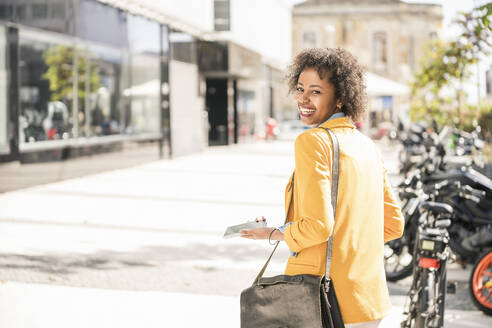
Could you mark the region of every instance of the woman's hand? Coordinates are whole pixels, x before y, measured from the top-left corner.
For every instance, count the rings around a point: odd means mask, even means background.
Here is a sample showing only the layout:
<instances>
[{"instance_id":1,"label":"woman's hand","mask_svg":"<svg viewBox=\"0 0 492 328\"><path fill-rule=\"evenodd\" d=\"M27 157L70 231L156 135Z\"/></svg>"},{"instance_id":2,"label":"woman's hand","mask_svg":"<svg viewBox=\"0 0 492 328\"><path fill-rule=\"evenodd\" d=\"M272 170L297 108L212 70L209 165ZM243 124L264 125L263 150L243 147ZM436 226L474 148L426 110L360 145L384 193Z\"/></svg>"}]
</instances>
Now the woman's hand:
<instances>
[{"instance_id":1,"label":"woman's hand","mask_svg":"<svg viewBox=\"0 0 492 328\"><path fill-rule=\"evenodd\" d=\"M278 230L277 228L270 227L266 227L264 228L246 229L239 232L240 233L240 237L257 240L266 239L275 240L279 240L279 241L283 240L283 233ZM271 231L275 230L273 233ZM271 233L271 238L270 236Z\"/></svg>"}]
</instances>

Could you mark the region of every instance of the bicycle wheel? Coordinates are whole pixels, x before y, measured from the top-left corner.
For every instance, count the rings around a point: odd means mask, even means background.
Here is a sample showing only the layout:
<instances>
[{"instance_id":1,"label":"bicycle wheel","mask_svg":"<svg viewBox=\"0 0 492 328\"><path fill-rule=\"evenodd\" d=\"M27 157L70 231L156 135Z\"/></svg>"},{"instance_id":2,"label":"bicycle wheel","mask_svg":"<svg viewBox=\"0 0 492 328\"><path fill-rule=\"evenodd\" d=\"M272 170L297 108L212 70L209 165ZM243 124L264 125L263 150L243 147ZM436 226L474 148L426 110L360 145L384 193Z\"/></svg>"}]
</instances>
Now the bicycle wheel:
<instances>
[{"instance_id":1,"label":"bicycle wheel","mask_svg":"<svg viewBox=\"0 0 492 328\"><path fill-rule=\"evenodd\" d=\"M420 279L419 288L419 292L417 304L417 311L416 315L414 328L427 328L426 322L427 320L427 315L429 303L429 275L430 273L425 270L420 270L420 274L419 281Z\"/></svg>"},{"instance_id":2,"label":"bicycle wheel","mask_svg":"<svg viewBox=\"0 0 492 328\"><path fill-rule=\"evenodd\" d=\"M404 316L403 320L400 324L400 328L411 328L415 327L415 323L418 315L420 311L420 306L419 302L422 289L421 284L422 280L421 278L422 270L418 267L414 267L411 287L408 294L408 298L405 304L404 309Z\"/></svg>"},{"instance_id":3,"label":"bicycle wheel","mask_svg":"<svg viewBox=\"0 0 492 328\"><path fill-rule=\"evenodd\" d=\"M476 307L486 314L488 315L492 315L492 251L488 251L480 256L480 257L474 266L471 273L469 283L469 290L473 301Z\"/></svg>"},{"instance_id":4,"label":"bicycle wheel","mask_svg":"<svg viewBox=\"0 0 492 328\"><path fill-rule=\"evenodd\" d=\"M440 301L438 304L438 312L439 318L438 323L438 327L443 327L444 325L444 320L445 304L447 288L447 265L445 261L443 261L441 267L438 272L439 278L437 291L438 291L440 299Z\"/></svg>"},{"instance_id":5,"label":"bicycle wheel","mask_svg":"<svg viewBox=\"0 0 492 328\"><path fill-rule=\"evenodd\" d=\"M406 278L412 274L414 264L413 262L413 258L415 230L414 226L409 224L405 229L404 235L400 238L389 242L385 244L384 255L386 279L393 282Z\"/></svg>"},{"instance_id":6,"label":"bicycle wheel","mask_svg":"<svg viewBox=\"0 0 492 328\"><path fill-rule=\"evenodd\" d=\"M446 276L445 265L436 271L430 269L427 273L428 298L427 307L425 315L426 319L426 328L438 328L443 327L444 317L445 302L446 286Z\"/></svg>"}]
</instances>

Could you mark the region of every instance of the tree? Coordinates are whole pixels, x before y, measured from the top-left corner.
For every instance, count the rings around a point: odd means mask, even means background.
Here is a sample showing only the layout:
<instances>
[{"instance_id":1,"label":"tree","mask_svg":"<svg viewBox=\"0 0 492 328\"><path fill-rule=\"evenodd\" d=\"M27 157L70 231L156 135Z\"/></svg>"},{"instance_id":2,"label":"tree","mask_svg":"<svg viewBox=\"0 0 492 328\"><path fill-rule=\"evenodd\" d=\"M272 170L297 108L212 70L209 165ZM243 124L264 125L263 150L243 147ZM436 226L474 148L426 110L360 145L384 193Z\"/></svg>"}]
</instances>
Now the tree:
<instances>
[{"instance_id":1,"label":"tree","mask_svg":"<svg viewBox=\"0 0 492 328\"><path fill-rule=\"evenodd\" d=\"M59 101L68 100L73 98L73 76L74 52L74 48L62 45L56 45L46 50L43 54L43 58L48 68L42 77L50 82L51 101ZM79 56L77 61L78 63L78 98L81 100L86 97L86 77L87 69L89 69L89 92L95 92L101 85L100 77L97 70L97 65L91 64L84 56ZM83 102L79 102L82 109L83 107Z\"/></svg>"},{"instance_id":2,"label":"tree","mask_svg":"<svg viewBox=\"0 0 492 328\"><path fill-rule=\"evenodd\" d=\"M462 32L456 39L448 41L438 40L434 41L428 46L426 58L420 69L414 76L414 81L411 85L412 104L411 113L412 119L435 119L438 123L445 124L452 122L454 113L458 124L462 126L466 100L466 95L463 90L463 84L471 75L471 67L477 63L481 56L489 55L491 51L492 30L490 20L492 9L492 2L474 9L468 13L461 13L455 21L461 28Z\"/></svg>"}]
</instances>

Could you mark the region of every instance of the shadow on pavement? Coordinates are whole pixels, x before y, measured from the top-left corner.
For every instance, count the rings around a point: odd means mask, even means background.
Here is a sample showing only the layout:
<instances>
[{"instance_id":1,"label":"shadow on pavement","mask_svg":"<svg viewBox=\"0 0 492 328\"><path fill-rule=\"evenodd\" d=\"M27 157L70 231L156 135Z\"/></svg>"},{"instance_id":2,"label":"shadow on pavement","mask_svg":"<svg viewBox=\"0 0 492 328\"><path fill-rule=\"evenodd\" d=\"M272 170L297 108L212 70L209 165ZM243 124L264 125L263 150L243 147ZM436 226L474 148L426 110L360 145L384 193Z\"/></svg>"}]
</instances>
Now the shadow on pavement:
<instances>
[{"instance_id":1,"label":"shadow on pavement","mask_svg":"<svg viewBox=\"0 0 492 328\"><path fill-rule=\"evenodd\" d=\"M36 256L16 254L0 254L0 269L17 269L37 271L42 273L57 274L69 274L76 273L77 269L106 270L116 270L119 268L127 266L151 266L141 261L123 260L119 260L109 257L103 257L103 254L84 256L77 255L67 256L58 256L46 255Z\"/></svg>"},{"instance_id":2,"label":"shadow on pavement","mask_svg":"<svg viewBox=\"0 0 492 328\"><path fill-rule=\"evenodd\" d=\"M36 255L10 254L0 254L0 271L4 269L20 269L45 273L65 275L76 274L79 269L100 270L117 270L129 267L153 267L166 266L170 264L177 265L185 261L192 265L194 261L201 264L209 261L210 265L204 267L206 271L220 270L221 262L244 264L252 261L256 262L265 260L269 254L269 250L254 244L235 247L230 245L218 246L220 247L205 244L195 243L181 247L163 246L146 246L132 252L119 252L102 250L92 254L66 254L60 253L56 254ZM276 256L287 257L286 251L279 249Z\"/></svg>"}]
</instances>

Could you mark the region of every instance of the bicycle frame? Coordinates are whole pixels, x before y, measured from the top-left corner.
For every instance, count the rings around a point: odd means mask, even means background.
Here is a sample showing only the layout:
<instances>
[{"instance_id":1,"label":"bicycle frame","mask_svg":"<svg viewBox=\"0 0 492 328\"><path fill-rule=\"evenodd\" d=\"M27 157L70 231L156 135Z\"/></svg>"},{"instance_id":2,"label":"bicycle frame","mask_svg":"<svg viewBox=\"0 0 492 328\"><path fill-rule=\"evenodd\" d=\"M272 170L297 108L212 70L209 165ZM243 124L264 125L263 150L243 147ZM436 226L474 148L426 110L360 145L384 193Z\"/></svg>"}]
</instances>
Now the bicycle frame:
<instances>
[{"instance_id":1,"label":"bicycle frame","mask_svg":"<svg viewBox=\"0 0 492 328\"><path fill-rule=\"evenodd\" d=\"M444 316L444 309L446 290L446 280L447 260L450 254L450 250L448 244L449 239L446 229L432 228L436 220L431 212L424 212L419 219L419 226L414 249L414 263L412 284L409 293L409 297L410 303L405 305L404 320L401 324L401 328L438 328L443 326Z\"/></svg>"}]
</instances>

